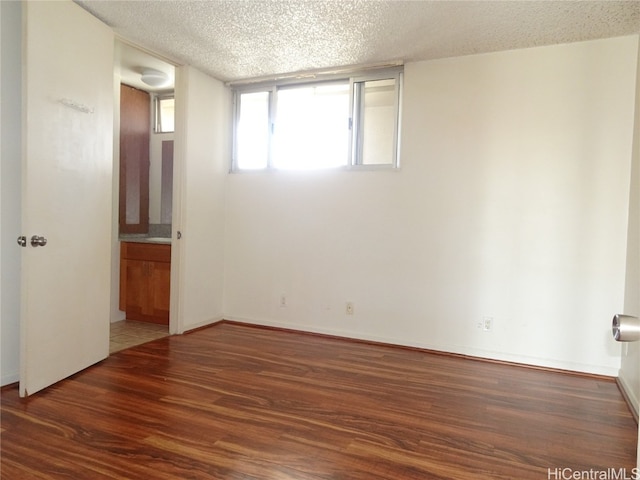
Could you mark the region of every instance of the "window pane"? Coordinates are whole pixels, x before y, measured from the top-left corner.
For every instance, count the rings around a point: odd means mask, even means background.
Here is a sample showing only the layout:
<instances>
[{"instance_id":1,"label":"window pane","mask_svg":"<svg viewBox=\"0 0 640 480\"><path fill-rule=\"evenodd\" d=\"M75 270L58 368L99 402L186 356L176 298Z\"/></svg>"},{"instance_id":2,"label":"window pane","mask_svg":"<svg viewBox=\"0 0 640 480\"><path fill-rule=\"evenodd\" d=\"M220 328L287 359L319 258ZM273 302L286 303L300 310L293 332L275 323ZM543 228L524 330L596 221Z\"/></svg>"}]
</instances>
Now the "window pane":
<instances>
[{"instance_id":1,"label":"window pane","mask_svg":"<svg viewBox=\"0 0 640 480\"><path fill-rule=\"evenodd\" d=\"M157 133L163 133L174 132L175 102L173 97L164 98L160 97L157 100L157 113L158 117L157 126Z\"/></svg>"},{"instance_id":2,"label":"window pane","mask_svg":"<svg viewBox=\"0 0 640 480\"><path fill-rule=\"evenodd\" d=\"M269 91L240 94L240 106L239 119L237 127L236 160L238 169L260 169L267 168L269 144Z\"/></svg>"},{"instance_id":3,"label":"window pane","mask_svg":"<svg viewBox=\"0 0 640 480\"><path fill-rule=\"evenodd\" d=\"M395 79L385 79L383 80L361 82L361 106L362 110L360 119L361 123L359 131L362 148L361 164L366 165L384 165L393 164L394 160L395 117Z\"/></svg>"},{"instance_id":4,"label":"window pane","mask_svg":"<svg viewBox=\"0 0 640 480\"><path fill-rule=\"evenodd\" d=\"M277 115L274 136L273 165L277 168L293 169L326 168L347 165L348 156L349 132L349 83L332 83L319 85L279 89L277 95Z\"/></svg>"}]
</instances>

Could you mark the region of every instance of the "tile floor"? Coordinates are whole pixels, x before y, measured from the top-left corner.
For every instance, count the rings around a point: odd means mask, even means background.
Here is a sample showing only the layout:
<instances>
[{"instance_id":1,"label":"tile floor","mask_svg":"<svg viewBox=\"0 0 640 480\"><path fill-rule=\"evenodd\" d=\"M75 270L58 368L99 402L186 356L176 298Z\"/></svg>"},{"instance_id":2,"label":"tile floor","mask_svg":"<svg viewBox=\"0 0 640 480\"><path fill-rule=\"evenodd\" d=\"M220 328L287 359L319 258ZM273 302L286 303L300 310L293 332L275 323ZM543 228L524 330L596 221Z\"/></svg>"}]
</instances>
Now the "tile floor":
<instances>
[{"instance_id":1,"label":"tile floor","mask_svg":"<svg viewBox=\"0 0 640 480\"><path fill-rule=\"evenodd\" d=\"M169 335L168 326L150 323L126 320L115 322L110 325L110 354L138 345L157 339L165 337Z\"/></svg>"}]
</instances>

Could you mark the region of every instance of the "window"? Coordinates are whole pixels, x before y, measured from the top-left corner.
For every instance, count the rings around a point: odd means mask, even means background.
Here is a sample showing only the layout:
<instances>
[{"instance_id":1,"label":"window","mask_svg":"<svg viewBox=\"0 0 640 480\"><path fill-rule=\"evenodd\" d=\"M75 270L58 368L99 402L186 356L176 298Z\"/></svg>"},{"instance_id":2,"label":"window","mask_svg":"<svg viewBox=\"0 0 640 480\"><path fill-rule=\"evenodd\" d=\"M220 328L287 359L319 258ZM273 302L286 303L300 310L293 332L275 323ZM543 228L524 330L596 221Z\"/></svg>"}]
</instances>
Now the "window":
<instances>
[{"instance_id":1,"label":"window","mask_svg":"<svg viewBox=\"0 0 640 480\"><path fill-rule=\"evenodd\" d=\"M365 76L334 78L323 81L287 82L235 88L235 118L233 171L277 169L308 169L360 167L398 167L398 144L401 67Z\"/></svg>"},{"instance_id":2,"label":"window","mask_svg":"<svg viewBox=\"0 0 640 480\"><path fill-rule=\"evenodd\" d=\"M163 95L161 96L156 96L154 104L155 122L155 133L167 133L174 132L174 117L175 113L174 100L174 95Z\"/></svg>"},{"instance_id":3,"label":"window","mask_svg":"<svg viewBox=\"0 0 640 480\"><path fill-rule=\"evenodd\" d=\"M361 165L385 165L392 164L396 147L396 96L394 79L362 81L354 82L354 112L356 136L357 140L354 144L356 157Z\"/></svg>"},{"instance_id":4,"label":"window","mask_svg":"<svg viewBox=\"0 0 640 480\"><path fill-rule=\"evenodd\" d=\"M273 136L272 160L274 168L289 169L326 168L346 165L349 145L349 82L298 86L279 89L276 93L276 102L277 106Z\"/></svg>"},{"instance_id":5,"label":"window","mask_svg":"<svg viewBox=\"0 0 640 480\"><path fill-rule=\"evenodd\" d=\"M270 92L242 93L236 128L236 165L238 169L257 169L266 168L268 164L268 156L270 139L269 106Z\"/></svg>"}]
</instances>

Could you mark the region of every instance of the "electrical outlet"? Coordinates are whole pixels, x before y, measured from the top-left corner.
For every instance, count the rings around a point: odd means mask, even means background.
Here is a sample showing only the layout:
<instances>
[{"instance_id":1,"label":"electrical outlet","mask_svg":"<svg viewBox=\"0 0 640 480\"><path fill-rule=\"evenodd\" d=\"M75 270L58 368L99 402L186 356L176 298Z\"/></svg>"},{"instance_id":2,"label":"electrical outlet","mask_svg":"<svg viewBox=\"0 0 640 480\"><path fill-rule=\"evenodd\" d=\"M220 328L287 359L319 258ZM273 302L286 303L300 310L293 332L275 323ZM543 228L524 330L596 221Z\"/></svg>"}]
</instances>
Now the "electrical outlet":
<instances>
[{"instance_id":1,"label":"electrical outlet","mask_svg":"<svg viewBox=\"0 0 640 480\"><path fill-rule=\"evenodd\" d=\"M346 314L351 315L355 314L354 313L354 306L352 302L347 302L346 305Z\"/></svg>"},{"instance_id":2,"label":"electrical outlet","mask_svg":"<svg viewBox=\"0 0 640 480\"><path fill-rule=\"evenodd\" d=\"M483 317L482 322L484 331L487 332L491 331L493 326L493 318L491 317Z\"/></svg>"},{"instance_id":3,"label":"electrical outlet","mask_svg":"<svg viewBox=\"0 0 640 480\"><path fill-rule=\"evenodd\" d=\"M280 307L286 307L287 305L287 298L285 294L282 294L280 298Z\"/></svg>"}]
</instances>

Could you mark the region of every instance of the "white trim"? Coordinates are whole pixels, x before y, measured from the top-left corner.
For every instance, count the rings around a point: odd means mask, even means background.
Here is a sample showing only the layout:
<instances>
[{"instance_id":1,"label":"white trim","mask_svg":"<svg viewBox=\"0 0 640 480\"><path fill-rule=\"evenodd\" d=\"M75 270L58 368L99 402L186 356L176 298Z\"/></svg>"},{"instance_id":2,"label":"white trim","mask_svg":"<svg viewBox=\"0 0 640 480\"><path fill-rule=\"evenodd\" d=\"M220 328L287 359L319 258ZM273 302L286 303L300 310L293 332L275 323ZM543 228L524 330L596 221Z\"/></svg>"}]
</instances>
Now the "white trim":
<instances>
[{"instance_id":1,"label":"white trim","mask_svg":"<svg viewBox=\"0 0 640 480\"><path fill-rule=\"evenodd\" d=\"M184 273L181 267L184 256L184 250L182 236L183 207L184 203L183 192L183 186L186 154L185 149L186 135L188 124L188 116L186 110L187 97L188 93L189 67L177 67L175 71L175 80L174 97L175 101L174 122L174 150L172 226L171 266L170 279L170 302L169 333L174 334L181 334L184 330L184 323L183 306L181 301L184 282Z\"/></svg>"},{"instance_id":2,"label":"white trim","mask_svg":"<svg viewBox=\"0 0 640 480\"><path fill-rule=\"evenodd\" d=\"M339 67L328 69L321 69L280 74L276 75L250 78L226 82L225 86L233 88L248 86L254 86L275 83L282 84L288 82L299 83L303 81L320 81L337 77L342 78L352 76L359 73L366 73L373 70L389 69L403 66L404 62L400 60L383 63Z\"/></svg>"},{"instance_id":3,"label":"white trim","mask_svg":"<svg viewBox=\"0 0 640 480\"><path fill-rule=\"evenodd\" d=\"M152 56L175 67L181 66L185 63L164 54L159 53L154 50L151 50L145 47L140 44L135 42L130 39L119 34L114 32L115 40L123 44L136 49L144 53Z\"/></svg>"},{"instance_id":4,"label":"white trim","mask_svg":"<svg viewBox=\"0 0 640 480\"><path fill-rule=\"evenodd\" d=\"M640 402L636 393L633 389L630 382L626 378L623 369L620 369L618 375L618 383L623 390L625 394L631 405L638 415L640 415Z\"/></svg>"},{"instance_id":5,"label":"white trim","mask_svg":"<svg viewBox=\"0 0 640 480\"><path fill-rule=\"evenodd\" d=\"M368 341L398 346L415 348L491 360L502 361L534 367L548 368L580 373L599 375L615 378L618 374L618 370L614 368L545 358L511 354L457 345L443 345L418 342L408 342L394 338L386 338L373 335L362 334L341 329L319 328L312 326L261 319L260 320L228 315L224 315L226 320L239 322L261 326L272 327L295 330L302 332L315 333L341 337L348 339Z\"/></svg>"},{"instance_id":6,"label":"white trim","mask_svg":"<svg viewBox=\"0 0 640 480\"><path fill-rule=\"evenodd\" d=\"M189 332L203 327L212 326L225 320L224 316L219 316L194 324L190 324L179 334L185 334Z\"/></svg>"}]
</instances>

